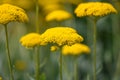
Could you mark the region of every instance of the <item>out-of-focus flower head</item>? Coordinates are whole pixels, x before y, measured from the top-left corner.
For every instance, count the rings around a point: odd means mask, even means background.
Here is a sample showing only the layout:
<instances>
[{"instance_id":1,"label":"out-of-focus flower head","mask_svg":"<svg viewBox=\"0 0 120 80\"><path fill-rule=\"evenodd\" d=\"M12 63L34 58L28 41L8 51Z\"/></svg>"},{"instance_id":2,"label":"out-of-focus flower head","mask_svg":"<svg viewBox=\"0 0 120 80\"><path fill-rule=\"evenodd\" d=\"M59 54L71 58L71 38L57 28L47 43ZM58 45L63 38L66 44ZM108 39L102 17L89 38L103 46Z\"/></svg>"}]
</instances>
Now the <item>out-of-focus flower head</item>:
<instances>
[{"instance_id":1,"label":"out-of-focus flower head","mask_svg":"<svg viewBox=\"0 0 120 80\"><path fill-rule=\"evenodd\" d=\"M22 8L27 10L33 7L34 3L34 0L2 0L2 3L6 3L18 6Z\"/></svg>"},{"instance_id":2,"label":"out-of-focus flower head","mask_svg":"<svg viewBox=\"0 0 120 80\"><path fill-rule=\"evenodd\" d=\"M57 46L51 46L50 49L52 51L56 51L60 48Z\"/></svg>"},{"instance_id":3,"label":"out-of-focus flower head","mask_svg":"<svg viewBox=\"0 0 120 80\"><path fill-rule=\"evenodd\" d=\"M0 80L2 80L2 77L0 77Z\"/></svg>"},{"instance_id":4,"label":"out-of-focus flower head","mask_svg":"<svg viewBox=\"0 0 120 80\"><path fill-rule=\"evenodd\" d=\"M117 13L116 9L110 4L109 3L99 2L88 2L86 3L82 3L78 5L78 6L75 10L76 15L79 17L90 16L94 16L99 17L107 15L113 13Z\"/></svg>"},{"instance_id":5,"label":"out-of-focus flower head","mask_svg":"<svg viewBox=\"0 0 120 80\"><path fill-rule=\"evenodd\" d=\"M63 5L62 7L61 5L57 3L55 4L49 4L45 6L43 6L43 10L45 14L47 14L51 12L56 10L63 9Z\"/></svg>"},{"instance_id":6,"label":"out-of-focus flower head","mask_svg":"<svg viewBox=\"0 0 120 80\"><path fill-rule=\"evenodd\" d=\"M24 22L28 21L28 18L24 10L23 9L16 6L15 6L8 4L3 4L1 5L0 6L0 24L6 24L13 21Z\"/></svg>"},{"instance_id":7,"label":"out-of-focus flower head","mask_svg":"<svg viewBox=\"0 0 120 80\"><path fill-rule=\"evenodd\" d=\"M76 5L84 1L85 0L61 0L62 3L68 3Z\"/></svg>"},{"instance_id":8,"label":"out-of-focus flower head","mask_svg":"<svg viewBox=\"0 0 120 80\"><path fill-rule=\"evenodd\" d=\"M23 60L19 60L15 62L15 67L17 70L22 71L26 69L27 67L26 62L22 61Z\"/></svg>"},{"instance_id":9,"label":"out-of-focus flower head","mask_svg":"<svg viewBox=\"0 0 120 80\"><path fill-rule=\"evenodd\" d=\"M52 20L60 21L68 19L72 17L72 15L68 12L64 10L57 10L53 11L47 15L45 19L47 20L45 21L54 21Z\"/></svg>"},{"instance_id":10,"label":"out-of-focus flower head","mask_svg":"<svg viewBox=\"0 0 120 80\"><path fill-rule=\"evenodd\" d=\"M67 45L64 45L62 48L62 54L65 55L79 55L85 53L87 54L90 53L90 49L87 45L78 43L72 45L71 46Z\"/></svg>"},{"instance_id":11,"label":"out-of-focus flower head","mask_svg":"<svg viewBox=\"0 0 120 80\"><path fill-rule=\"evenodd\" d=\"M42 41L40 35L41 34L35 33L30 33L26 35L22 37L21 36L20 42L22 45L23 46L27 48L32 48L36 46L43 45L45 45L40 42Z\"/></svg>"},{"instance_id":12,"label":"out-of-focus flower head","mask_svg":"<svg viewBox=\"0 0 120 80\"><path fill-rule=\"evenodd\" d=\"M71 45L77 42L79 42L83 41L83 37L78 34L77 34L76 30L72 29L74 28L66 27L54 27L56 28L51 28L47 30L42 34L41 35L42 40L44 40L44 43L47 43L45 44L50 43L58 44L58 46L61 46L66 44L67 45Z\"/></svg>"},{"instance_id":13,"label":"out-of-focus flower head","mask_svg":"<svg viewBox=\"0 0 120 80\"><path fill-rule=\"evenodd\" d=\"M61 1L59 0L42 0L44 1L39 0L39 4L42 6L45 6L51 4L57 4Z\"/></svg>"}]
</instances>

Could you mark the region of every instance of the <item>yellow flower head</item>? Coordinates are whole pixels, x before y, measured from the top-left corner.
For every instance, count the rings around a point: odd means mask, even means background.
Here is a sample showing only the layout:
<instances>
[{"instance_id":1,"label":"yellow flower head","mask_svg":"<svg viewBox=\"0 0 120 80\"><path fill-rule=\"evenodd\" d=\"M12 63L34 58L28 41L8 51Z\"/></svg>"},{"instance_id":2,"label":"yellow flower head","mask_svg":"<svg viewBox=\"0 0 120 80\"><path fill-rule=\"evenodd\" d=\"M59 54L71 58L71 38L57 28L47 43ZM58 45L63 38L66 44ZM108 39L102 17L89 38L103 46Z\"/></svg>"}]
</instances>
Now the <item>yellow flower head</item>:
<instances>
[{"instance_id":1,"label":"yellow flower head","mask_svg":"<svg viewBox=\"0 0 120 80\"><path fill-rule=\"evenodd\" d=\"M20 39L20 43L23 44L21 45L27 48L32 48L36 46L41 44L42 46L41 41L41 39L39 34L35 33L30 33L24 36Z\"/></svg>"},{"instance_id":2,"label":"yellow flower head","mask_svg":"<svg viewBox=\"0 0 120 80\"><path fill-rule=\"evenodd\" d=\"M45 14L47 14L51 12L56 10L61 9L64 7L62 6L61 5L56 3L57 4L50 4L43 6L43 11L44 9Z\"/></svg>"},{"instance_id":3,"label":"yellow flower head","mask_svg":"<svg viewBox=\"0 0 120 80\"><path fill-rule=\"evenodd\" d=\"M16 6L15 6L8 4L4 4L0 5L0 24L6 24L13 21L24 22L28 21L28 18L24 10Z\"/></svg>"},{"instance_id":4,"label":"yellow flower head","mask_svg":"<svg viewBox=\"0 0 120 80\"><path fill-rule=\"evenodd\" d=\"M15 62L15 67L16 69L21 71L26 69L27 65L26 66L26 62L18 60L18 61Z\"/></svg>"},{"instance_id":5,"label":"yellow flower head","mask_svg":"<svg viewBox=\"0 0 120 80\"><path fill-rule=\"evenodd\" d=\"M110 4L109 3L95 2L89 2L87 3L83 3L79 4L77 8L76 7L75 12L78 17L91 16L99 16L97 17L102 16L103 16L107 15L111 13L117 13L116 9Z\"/></svg>"},{"instance_id":6,"label":"yellow flower head","mask_svg":"<svg viewBox=\"0 0 120 80\"><path fill-rule=\"evenodd\" d=\"M2 3L15 4L15 5L27 10L32 8L30 7L33 7L34 1L32 0L3 0Z\"/></svg>"},{"instance_id":7,"label":"yellow flower head","mask_svg":"<svg viewBox=\"0 0 120 80\"><path fill-rule=\"evenodd\" d=\"M56 51L60 48L57 46L51 46L51 49L49 50L54 51Z\"/></svg>"},{"instance_id":8,"label":"yellow flower head","mask_svg":"<svg viewBox=\"0 0 120 80\"><path fill-rule=\"evenodd\" d=\"M44 6L52 4L57 4L61 1L59 0L41 0L43 1L39 0L38 1L41 6Z\"/></svg>"},{"instance_id":9,"label":"yellow flower head","mask_svg":"<svg viewBox=\"0 0 120 80\"><path fill-rule=\"evenodd\" d=\"M72 17L71 14L66 11L62 10L57 10L53 11L47 15L45 19L47 20L45 21L54 21L52 20L60 21L68 19Z\"/></svg>"},{"instance_id":10,"label":"yellow flower head","mask_svg":"<svg viewBox=\"0 0 120 80\"><path fill-rule=\"evenodd\" d=\"M0 80L2 80L2 77L0 77Z\"/></svg>"},{"instance_id":11,"label":"yellow flower head","mask_svg":"<svg viewBox=\"0 0 120 80\"><path fill-rule=\"evenodd\" d=\"M90 48L86 45L77 43L70 46L68 45L63 46L62 50L62 54L65 55L79 55L83 53L88 53L86 54L90 53Z\"/></svg>"},{"instance_id":12,"label":"yellow flower head","mask_svg":"<svg viewBox=\"0 0 120 80\"><path fill-rule=\"evenodd\" d=\"M74 43L83 41L82 35L81 37L79 34L77 34L76 30L72 29L74 28L66 27L54 27L56 28L51 28L45 31L41 36L42 40L44 40L44 43L54 43L59 45L57 46L61 46L65 44L70 45L74 44Z\"/></svg>"},{"instance_id":13,"label":"yellow flower head","mask_svg":"<svg viewBox=\"0 0 120 80\"><path fill-rule=\"evenodd\" d=\"M64 3L68 3L72 4L77 5L82 2L84 1L82 0L62 0L60 1Z\"/></svg>"}]
</instances>

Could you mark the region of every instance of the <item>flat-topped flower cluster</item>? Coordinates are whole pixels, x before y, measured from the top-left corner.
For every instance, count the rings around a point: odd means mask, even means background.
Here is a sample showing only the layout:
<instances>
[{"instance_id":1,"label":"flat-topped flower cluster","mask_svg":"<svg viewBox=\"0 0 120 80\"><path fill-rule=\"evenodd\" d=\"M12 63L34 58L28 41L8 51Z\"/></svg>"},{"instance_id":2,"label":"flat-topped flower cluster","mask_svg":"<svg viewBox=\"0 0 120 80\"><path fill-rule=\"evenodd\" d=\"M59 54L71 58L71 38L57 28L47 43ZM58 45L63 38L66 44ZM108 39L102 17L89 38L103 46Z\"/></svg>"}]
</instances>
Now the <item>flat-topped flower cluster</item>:
<instances>
[{"instance_id":1,"label":"flat-topped flower cluster","mask_svg":"<svg viewBox=\"0 0 120 80\"><path fill-rule=\"evenodd\" d=\"M24 36L20 39L21 44L26 47L29 48L29 47L33 47L37 45L45 45L49 43L57 44L59 46L66 45L64 44L71 45L77 42L78 42L78 43L83 41L83 37L79 35L76 31L77 30L72 29L74 28L66 27L54 27L56 28L51 28L47 30L42 34L41 35L36 33L31 33Z\"/></svg>"},{"instance_id":2,"label":"flat-topped flower cluster","mask_svg":"<svg viewBox=\"0 0 120 80\"><path fill-rule=\"evenodd\" d=\"M4 4L0 5L0 24L6 24L13 21L24 22L28 21L28 19L27 15L23 9L13 5L7 4Z\"/></svg>"}]
</instances>

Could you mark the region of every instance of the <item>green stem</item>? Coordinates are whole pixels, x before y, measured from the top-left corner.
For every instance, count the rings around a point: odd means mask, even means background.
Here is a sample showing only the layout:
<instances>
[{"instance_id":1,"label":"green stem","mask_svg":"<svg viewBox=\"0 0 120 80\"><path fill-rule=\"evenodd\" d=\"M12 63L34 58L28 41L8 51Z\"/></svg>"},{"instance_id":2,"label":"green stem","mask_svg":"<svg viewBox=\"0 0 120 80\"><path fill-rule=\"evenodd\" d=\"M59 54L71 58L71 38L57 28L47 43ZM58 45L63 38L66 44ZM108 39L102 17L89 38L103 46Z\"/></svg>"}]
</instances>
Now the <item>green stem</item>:
<instances>
[{"instance_id":1,"label":"green stem","mask_svg":"<svg viewBox=\"0 0 120 80\"><path fill-rule=\"evenodd\" d=\"M93 31L94 30L93 40L94 42L93 43L94 51L93 49L94 56L93 60L94 62L93 67L94 65L94 70L93 68L94 74L94 80L96 80L96 38L97 40L96 35L97 37L96 24L97 20L95 18L94 23L94 27Z\"/></svg>"},{"instance_id":2,"label":"green stem","mask_svg":"<svg viewBox=\"0 0 120 80\"><path fill-rule=\"evenodd\" d=\"M77 69L78 64L77 61L77 57L75 57L74 60L74 80L78 80L78 75L77 72L78 74Z\"/></svg>"},{"instance_id":3,"label":"green stem","mask_svg":"<svg viewBox=\"0 0 120 80\"><path fill-rule=\"evenodd\" d=\"M39 68L40 64L40 60L39 58L40 56L39 51L39 47L35 47L35 80L39 80L40 68L39 70L40 66Z\"/></svg>"},{"instance_id":4,"label":"green stem","mask_svg":"<svg viewBox=\"0 0 120 80\"><path fill-rule=\"evenodd\" d=\"M40 32L39 21L39 7L38 0L36 0L36 21L35 19L36 23L36 32L39 33Z\"/></svg>"},{"instance_id":5,"label":"green stem","mask_svg":"<svg viewBox=\"0 0 120 80\"><path fill-rule=\"evenodd\" d=\"M91 80L89 78L89 74L87 74L87 80Z\"/></svg>"},{"instance_id":6,"label":"green stem","mask_svg":"<svg viewBox=\"0 0 120 80\"><path fill-rule=\"evenodd\" d=\"M35 55L36 53L35 60L35 65L36 69L35 72L35 76L36 80L39 80L40 76L39 78L40 71L39 73L40 69L39 70L40 66L39 68L40 64L40 60L39 57L40 57L39 53L40 55L39 51L39 47L37 46L35 50ZM36 25L36 32L39 33L40 32L39 21L39 7L38 0L36 0L36 19L35 17L36 21L35 19Z\"/></svg>"},{"instance_id":7,"label":"green stem","mask_svg":"<svg viewBox=\"0 0 120 80\"><path fill-rule=\"evenodd\" d=\"M60 80L62 80L62 53L60 53L60 68L59 66L60 74Z\"/></svg>"},{"instance_id":8,"label":"green stem","mask_svg":"<svg viewBox=\"0 0 120 80\"><path fill-rule=\"evenodd\" d=\"M10 72L10 80L14 80L12 68L11 57L10 56L9 45L8 38L7 25L4 25L6 38L6 48L7 54L8 64Z\"/></svg>"}]
</instances>

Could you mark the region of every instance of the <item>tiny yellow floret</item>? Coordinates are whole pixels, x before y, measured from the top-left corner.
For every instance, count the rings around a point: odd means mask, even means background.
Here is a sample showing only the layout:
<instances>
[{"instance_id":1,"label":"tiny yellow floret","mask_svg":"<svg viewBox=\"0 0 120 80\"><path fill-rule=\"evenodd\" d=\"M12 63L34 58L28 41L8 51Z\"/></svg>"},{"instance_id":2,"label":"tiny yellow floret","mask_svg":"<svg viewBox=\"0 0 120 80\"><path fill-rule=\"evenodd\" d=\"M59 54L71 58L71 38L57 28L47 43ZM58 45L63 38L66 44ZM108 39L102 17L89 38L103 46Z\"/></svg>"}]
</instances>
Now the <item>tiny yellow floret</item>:
<instances>
[{"instance_id":1,"label":"tiny yellow floret","mask_svg":"<svg viewBox=\"0 0 120 80\"><path fill-rule=\"evenodd\" d=\"M32 48L41 44L41 41L40 34L36 33L30 33L24 36L20 39L20 43L23 44L21 45L27 48Z\"/></svg>"},{"instance_id":2,"label":"tiny yellow floret","mask_svg":"<svg viewBox=\"0 0 120 80\"><path fill-rule=\"evenodd\" d=\"M75 14L79 17L90 16L94 16L99 17L107 15L113 13L117 13L117 11L111 4L102 2L86 2L88 3L83 3L79 4L77 8L75 10Z\"/></svg>"},{"instance_id":3,"label":"tiny yellow floret","mask_svg":"<svg viewBox=\"0 0 120 80\"><path fill-rule=\"evenodd\" d=\"M86 54L90 53L90 49L87 45L78 43L72 45L71 46L67 45L64 45L62 48L62 54L65 55L79 55L83 53L87 53Z\"/></svg>"},{"instance_id":4,"label":"tiny yellow floret","mask_svg":"<svg viewBox=\"0 0 120 80\"><path fill-rule=\"evenodd\" d=\"M54 21L52 20L60 21L68 19L70 19L72 16L70 13L64 10L57 10L53 11L47 15L45 19L47 20L45 21Z\"/></svg>"},{"instance_id":5,"label":"tiny yellow floret","mask_svg":"<svg viewBox=\"0 0 120 80\"><path fill-rule=\"evenodd\" d=\"M78 34L77 34L76 30L72 29L74 28L66 27L54 27L56 28L51 28L45 31L41 36L42 40L44 40L44 43L47 43L45 44L49 43L58 44L58 46L61 46L67 44L67 45L71 45L77 42L79 42L83 41L83 37Z\"/></svg>"},{"instance_id":6,"label":"tiny yellow floret","mask_svg":"<svg viewBox=\"0 0 120 80\"><path fill-rule=\"evenodd\" d=\"M50 50L52 51L56 51L60 48L57 46L51 46Z\"/></svg>"},{"instance_id":7,"label":"tiny yellow floret","mask_svg":"<svg viewBox=\"0 0 120 80\"><path fill-rule=\"evenodd\" d=\"M3 4L1 5L0 6L0 24L6 24L13 21L24 22L28 21L28 18L24 10L23 9L16 6L15 6L8 4Z\"/></svg>"}]
</instances>

